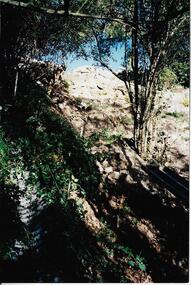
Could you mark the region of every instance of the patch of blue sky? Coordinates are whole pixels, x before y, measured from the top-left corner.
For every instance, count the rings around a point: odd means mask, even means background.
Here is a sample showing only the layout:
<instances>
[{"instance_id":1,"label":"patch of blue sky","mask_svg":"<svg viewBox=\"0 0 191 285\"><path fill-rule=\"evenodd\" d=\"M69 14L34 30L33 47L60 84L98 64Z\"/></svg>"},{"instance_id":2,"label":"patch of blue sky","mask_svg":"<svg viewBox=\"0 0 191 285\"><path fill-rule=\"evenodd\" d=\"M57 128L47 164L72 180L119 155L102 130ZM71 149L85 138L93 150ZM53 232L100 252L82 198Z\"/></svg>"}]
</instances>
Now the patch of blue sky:
<instances>
[{"instance_id":1,"label":"patch of blue sky","mask_svg":"<svg viewBox=\"0 0 191 285\"><path fill-rule=\"evenodd\" d=\"M66 57L62 58L61 52L57 52L55 55L51 56L46 56L41 59L44 60L52 61L59 64L63 64L66 66L66 70L70 72L74 70L83 66L101 66L99 62L100 61L95 60L92 55L92 50L96 48L95 44L93 41L88 43L84 46L82 48L83 51L82 54L86 54L86 56L83 56L79 53L69 53ZM108 66L116 72L116 71L120 71L125 68L124 67L125 46L124 42L122 42L110 47L110 54L104 56L103 54L104 61ZM139 67L143 66L147 68L149 67L149 61L148 57L145 53L143 48L139 47L140 55L141 58L139 63ZM131 40L128 40L128 42L129 52L131 49Z\"/></svg>"},{"instance_id":2,"label":"patch of blue sky","mask_svg":"<svg viewBox=\"0 0 191 285\"><path fill-rule=\"evenodd\" d=\"M75 54L72 54L68 56L68 57L65 61L66 67L68 71L72 71L82 66L98 66L100 65L99 61L94 60L91 56L87 57L86 59L82 57L75 56ZM124 50L124 45L117 45L119 46L113 47L110 50L110 56L106 57L107 65L108 63L109 67L116 71L117 70L121 69L123 66L124 58L124 54L125 48ZM87 52L88 53L89 53L88 49Z\"/></svg>"}]
</instances>

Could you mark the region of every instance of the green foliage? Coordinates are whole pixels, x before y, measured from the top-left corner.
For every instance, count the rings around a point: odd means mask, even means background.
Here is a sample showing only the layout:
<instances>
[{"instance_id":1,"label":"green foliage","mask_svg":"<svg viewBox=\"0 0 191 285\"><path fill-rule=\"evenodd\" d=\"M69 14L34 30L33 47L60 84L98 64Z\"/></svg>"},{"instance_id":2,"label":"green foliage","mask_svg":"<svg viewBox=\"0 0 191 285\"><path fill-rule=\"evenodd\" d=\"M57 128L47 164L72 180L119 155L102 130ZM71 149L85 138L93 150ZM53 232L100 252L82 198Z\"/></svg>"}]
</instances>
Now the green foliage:
<instances>
[{"instance_id":1,"label":"green foliage","mask_svg":"<svg viewBox=\"0 0 191 285\"><path fill-rule=\"evenodd\" d=\"M8 260L11 259L13 251L11 247L8 246L7 249L5 246L2 251L1 249L1 253L4 260Z\"/></svg>"},{"instance_id":2,"label":"green foliage","mask_svg":"<svg viewBox=\"0 0 191 285\"><path fill-rule=\"evenodd\" d=\"M105 128L105 129L101 130L103 131L93 133L88 139L88 143L89 147L99 143L100 140L103 140L105 145L110 145L116 142L122 138L122 134L120 133L112 134L109 130Z\"/></svg>"},{"instance_id":3,"label":"green foliage","mask_svg":"<svg viewBox=\"0 0 191 285\"><path fill-rule=\"evenodd\" d=\"M181 102L184 107L189 107L189 97L188 96L184 97L184 98Z\"/></svg>"},{"instance_id":4,"label":"green foliage","mask_svg":"<svg viewBox=\"0 0 191 285\"><path fill-rule=\"evenodd\" d=\"M104 91L100 91L99 94L101 96L107 96L107 92L103 90Z\"/></svg>"},{"instance_id":5,"label":"green foliage","mask_svg":"<svg viewBox=\"0 0 191 285\"><path fill-rule=\"evenodd\" d=\"M130 117L126 115L122 117L121 118L121 123L125 125L132 125L133 121L132 117Z\"/></svg>"},{"instance_id":6,"label":"green foliage","mask_svg":"<svg viewBox=\"0 0 191 285\"><path fill-rule=\"evenodd\" d=\"M141 269L143 271L147 270L146 269L146 267L144 263L144 258L140 257L142 256L136 255L135 260L136 263L139 269Z\"/></svg>"},{"instance_id":7,"label":"green foliage","mask_svg":"<svg viewBox=\"0 0 191 285\"><path fill-rule=\"evenodd\" d=\"M180 112L175 111L173 112L167 112L166 115L168 115L178 119L183 118L184 114Z\"/></svg>"},{"instance_id":8,"label":"green foliage","mask_svg":"<svg viewBox=\"0 0 191 285\"><path fill-rule=\"evenodd\" d=\"M127 263L132 267L135 267L135 262L131 260Z\"/></svg>"},{"instance_id":9,"label":"green foliage","mask_svg":"<svg viewBox=\"0 0 191 285\"><path fill-rule=\"evenodd\" d=\"M0 131L0 179L1 183L2 181L5 177L7 173L8 164L9 160L8 150L8 146L5 141L4 138L4 134L1 128Z\"/></svg>"},{"instance_id":10,"label":"green foliage","mask_svg":"<svg viewBox=\"0 0 191 285\"><path fill-rule=\"evenodd\" d=\"M77 107L79 104L80 106L82 102L82 98L81 97L77 97L76 100Z\"/></svg>"},{"instance_id":11,"label":"green foliage","mask_svg":"<svg viewBox=\"0 0 191 285\"><path fill-rule=\"evenodd\" d=\"M181 62L177 61L173 62L172 67L171 67L173 71L176 75L177 79L177 83L185 87L189 87L190 82L189 77L190 73L189 60L188 58L188 61L184 62Z\"/></svg>"},{"instance_id":12,"label":"green foliage","mask_svg":"<svg viewBox=\"0 0 191 285\"><path fill-rule=\"evenodd\" d=\"M146 271L146 267L144 263L143 258L139 257L141 256L136 256L134 260L129 260L128 263L130 266L141 270L144 271Z\"/></svg>"},{"instance_id":13,"label":"green foliage","mask_svg":"<svg viewBox=\"0 0 191 285\"><path fill-rule=\"evenodd\" d=\"M138 222L137 218L134 217L132 218L132 222L135 226Z\"/></svg>"},{"instance_id":14,"label":"green foliage","mask_svg":"<svg viewBox=\"0 0 191 285\"><path fill-rule=\"evenodd\" d=\"M132 257L133 255L132 249L130 249L130 248L126 246L127 247L121 246L116 247L119 248L117 249L128 255L128 257Z\"/></svg>"},{"instance_id":15,"label":"green foliage","mask_svg":"<svg viewBox=\"0 0 191 285\"><path fill-rule=\"evenodd\" d=\"M20 76L21 80L19 82L17 96L14 109L6 113L6 121L7 129L11 129L11 139L14 150L18 155L8 157L7 143L4 143L3 134L0 134L0 161L1 167L0 174L0 178L5 180L5 178L10 176L12 172L19 173L25 181L27 189L36 188L38 195L42 197L48 203L60 202L66 206L67 195L67 191L78 190L81 194L85 195L85 189L93 189L99 178L97 168L94 164L94 157L91 155L85 140L78 135L72 128L70 124L63 118L51 110L51 103L50 99L47 95L47 91L45 87L41 87L28 75L23 71ZM14 179L15 186L18 181ZM29 174L26 179L26 172ZM8 168L9 163L12 168Z\"/></svg>"},{"instance_id":16,"label":"green foliage","mask_svg":"<svg viewBox=\"0 0 191 285\"><path fill-rule=\"evenodd\" d=\"M115 38L119 39L119 38L123 39L125 35L125 30L123 26L121 24L117 23L113 22L115 23L111 23L113 24L107 26L106 29L106 31L105 31L108 37L111 38L115 39Z\"/></svg>"},{"instance_id":17,"label":"green foliage","mask_svg":"<svg viewBox=\"0 0 191 285\"><path fill-rule=\"evenodd\" d=\"M113 247L115 248L127 255L128 259L128 264L132 267L137 268L143 271L146 271L146 267L144 258L139 255L135 254L132 250L132 249L126 246L116 245Z\"/></svg>"},{"instance_id":18,"label":"green foliage","mask_svg":"<svg viewBox=\"0 0 191 285\"><path fill-rule=\"evenodd\" d=\"M128 206L124 206L121 210L121 211L124 215L128 215L131 211L131 208Z\"/></svg>"},{"instance_id":19,"label":"green foliage","mask_svg":"<svg viewBox=\"0 0 191 285\"><path fill-rule=\"evenodd\" d=\"M179 58L178 55L171 65L169 65L169 67L164 68L160 76L160 89L164 88L169 89L173 88L175 85L176 84L181 85L184 87L189 87L190 81L189 77L190 75L189 58L188 56L187 59L183 59L183 58L182 54ZM181 51L184 53L185 53L185 51ZM181 62L181 58L182 56L182 60Z\"/></svg>"},{"instance_id":20,"label":"green foliage","mask_svg":"<svg viewBox=\"0 0 191 285\"><path fill-rule=\"evenodd\" d=\"M164 69L160 75L159 83L160 81L159 86L160 90L164 89L162 88L168 89L172 89L175 85L177 82L177 77L175 73L170 69L168 68L164 68Z\"/></svg>"}]
</instances>

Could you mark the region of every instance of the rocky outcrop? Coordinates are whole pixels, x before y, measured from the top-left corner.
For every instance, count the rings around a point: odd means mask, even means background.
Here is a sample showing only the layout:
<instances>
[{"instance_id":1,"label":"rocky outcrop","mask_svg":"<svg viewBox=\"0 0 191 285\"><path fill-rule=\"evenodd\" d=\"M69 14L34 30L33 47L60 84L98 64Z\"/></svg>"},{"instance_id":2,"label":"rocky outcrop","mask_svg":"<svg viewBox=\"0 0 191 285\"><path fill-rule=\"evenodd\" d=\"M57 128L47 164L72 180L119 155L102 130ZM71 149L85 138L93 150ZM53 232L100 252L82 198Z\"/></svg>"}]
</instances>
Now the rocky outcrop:
<instances>
[{"instance_id":1,"label":"rocky outcrop","mask_svg":"<svg viewBox=\"0 0 191 285\"><path fill-rule=\"evenodd\" d=\"M112 73L103 68L95 67L82 67L70 73L71 72L66 72L64 77L68 82L70 86L69 89L71 95L75 97L81 97L84 99L89 99L105 101L109 99L112 101L118 98L118 100L122 100L126 92L124 83L113 75Z\"/></svg>"},{"instance_id":2,"label":"rocky outcrop","mask_svg":"<svg viewBox=\"0 0 191 285\"><path fill-rule=\"evenodd\" d=\"M124 136L130 137L133 131L133 121L131 115L131 110L128 95L124 83L107 70L103 68L95 67L81 67L71 72L66 72L64 77L69 84L69 93L72 98L76 98L78 103L76 105L78 110L62 106L61 108L73 125L82 135L86 137L100 129L107 128L111 133L116 132L122 132ZM188 179L189 151L189 130L188 121L189 108L183 104L185 97L188 102L188 89L158 92L158 97L162 98L164 110L160 122L156 142L158 145L158 151L154 149L155 155L154 159L162 163L166 162L167 166L174 169L180 174ZM164 126L163 130L160 126ZM165 156L163 153L165 150Z\"/></svg>"}]
</instances>

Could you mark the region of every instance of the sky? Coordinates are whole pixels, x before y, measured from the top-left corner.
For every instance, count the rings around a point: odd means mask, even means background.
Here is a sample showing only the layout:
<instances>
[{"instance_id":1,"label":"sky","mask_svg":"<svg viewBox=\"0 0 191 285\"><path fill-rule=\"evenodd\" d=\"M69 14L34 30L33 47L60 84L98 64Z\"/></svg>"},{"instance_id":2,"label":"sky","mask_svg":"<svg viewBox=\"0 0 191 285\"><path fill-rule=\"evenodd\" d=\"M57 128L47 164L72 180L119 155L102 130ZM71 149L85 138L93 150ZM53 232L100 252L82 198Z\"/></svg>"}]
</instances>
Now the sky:
<instances>
[{"instance_id":1,"label":"sky","mask_svg":"<svg viewBox=\"0 0 191 285\"><path fill-rule=\"evenodd\" d=\"M91 58L90 58L87 60L86 60L82 58L75 59L71 54L65 62L67 71L72 71L82 66L91 66L99 64ZM122 66L123 59L124 53L124 46L118 46L117 48L113 48L111 49L112 57L113 59L110 58L108 62L110 67L114 70L118 70L123 67Z\"/></svg>"},{"instance_id":2,"label":"sky","mask_svg":"<svg viewBox=\"0 0 191 285\"><path fill-rule=\"evenodd\" d=\"M82 57L78 57L73 53L70 54L63 60L62 56L59 56L59 51L53 58L48 56L42 57L42 60L48 60L53 61L58 64L63 64L66 66L66 70L70 72L71 72L80 67L85 66L92 66L101 65L96 61L91 58L87 59L86 59ZM118 43L120 44L115 45L115 47L111 47L110 50L111 54L108 58L108 62L106 62L113 71L118 72L124 69L123 64L125 51L125 47L124 44ZM146 64L148 68L150 63L149 58L147 58L142 54L144 56L144 60L143 62L140 58L139 65L140 67ZM85 51L90 54L90 47L88 44L86 48L85 46ZM129 47L131 46L131 42L129 39ZM141 54L142 48L141 50L140 48L140 56Z\"/></svg>"},{"instance_id":3,"label":"sky","mask_svg":"<svg viewBox=\"0 0 191 285\"><path fill-rule=\"evenodd\" d=\"M42 57L42 60L48 60L53 61L58 64L63 64L66 66L66 70L70 72L71 72L80 67L85 66L92 66L101 65L96 61L94 60L90 57L89 59L85 59L82 57L78 57L73 53L70 54L63 60L62 56L59 56L59 51L53 58L49 56ZM112 69L116 72L118 72L125 68L123 68L123 65L125 48L124 44L118 44L114 46L116 47L111 47L110 51L112 55L108 57L108 62L106 62L109 66ZM90 54L90 47L88 44L86 48L85 46L85 51ZM130 41L128 45L131 45Z\"/></svg>"}]
</instances>

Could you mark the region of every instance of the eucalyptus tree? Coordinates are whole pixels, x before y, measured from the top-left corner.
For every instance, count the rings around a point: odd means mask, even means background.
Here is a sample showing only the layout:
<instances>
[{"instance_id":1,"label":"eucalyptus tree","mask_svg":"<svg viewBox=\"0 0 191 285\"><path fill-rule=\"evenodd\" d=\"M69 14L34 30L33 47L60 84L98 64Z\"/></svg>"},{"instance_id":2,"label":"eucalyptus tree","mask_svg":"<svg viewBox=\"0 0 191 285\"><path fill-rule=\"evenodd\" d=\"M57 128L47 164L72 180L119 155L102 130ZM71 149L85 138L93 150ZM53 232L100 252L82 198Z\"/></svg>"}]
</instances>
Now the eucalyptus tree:
<instances>
[{"instance_id":1,"label":"eucalyptus tree","mask_svg":"<svg viewBox=\"0 0 191 285\"><path fill-rule=\"evenodd\" d=\"M99 1L99 9L104 14L110 13L111 16L123 19L124 24L105 21L97 21L89 24L92 28L92 34L95 40L94 43L93 56L100 62L102 66L106 67L125 83L130 101L132 114L134 123L134 143L138 153L144 155L149 151L151 142L153 138L155 125L159 110L156 103L159 80L159 76L166 64L172 61L172 49L175 54L174 41L179 46L184 39L185 35L184 30L189 27L189 3L185 0L174 0L170 1L162 0L125 0L123 1ZM112 47L119 43L124 45L124 69L121 74L117 74L109 65L107 59L107 55L111 56L110 52Z\"/></svg>"},{"instance_id":2,"label":"eucalyptus tree","mask_svg":"<svg viewBox=\"0 0 191 285\"><path fill-rule=\"evenodd\" d=\"M134 87L134 96L135 98L133 103L135 116L134 135L137 148L142 154L148 149L149 143L152 139L152 134L158 111L155 103L160 74L171 54L172 45L174 41L178 42L182 41L184 36L183 31L185 24L188 25L188 13L189 7L187 1L135 1L134 8L134 18L137 25L136 29L132 30L132 37L134 40L132 46L133 57ZM141 79L141 83L140 87L137 78L140 73ZM142 57L142 48L143 50L143 60Z\"/></svg>"},{"instance_id":3,"label":"eucalyptus tree","mask_svg":"<svg viewBox=\"0 0 191 285\"><path fill-rule=\"evenodd\" d=\"M106 67L125 83L130 101L131 105L131 111L134 123L134 142L138 153L142 154L146 153L149 148L149 143L152 139L155 120L159 111L156 107L157 89L160 73L169 59L174 41L180 43L184 35L183 29L188 26L188 18L189 4L187 0L121 0L100 0L96 1L88 0L67 1L51 0L47 1L41 0L36 0L32 2L26 1L22 2L18 1L0 0L0 3L4 3L1 8L2 27L1 40L1 57L2 75L13 74L14 70L18 63L23 58L34 56L39 57L43 55L55 55L59 50L63 57L69 52L78 51L80 55L86 55L87 49L82 48L89 46L89 55L101 63L101 65ZM123 77L111 69L107 62L108 56L112 56L111 47L115 46L120 43L124 46L124 70ZM7 85L13 90L13 81L11 76L12 83Z\"/></svg>"}]
</instances>

